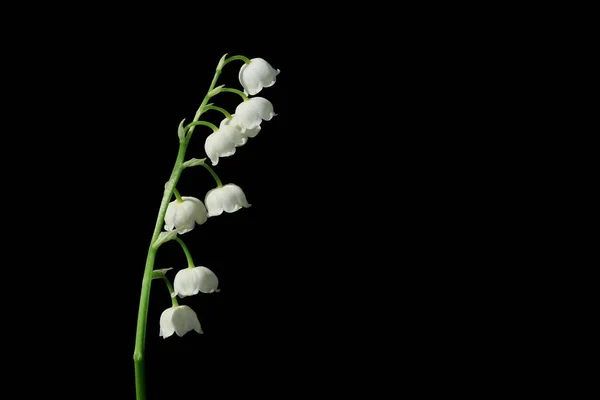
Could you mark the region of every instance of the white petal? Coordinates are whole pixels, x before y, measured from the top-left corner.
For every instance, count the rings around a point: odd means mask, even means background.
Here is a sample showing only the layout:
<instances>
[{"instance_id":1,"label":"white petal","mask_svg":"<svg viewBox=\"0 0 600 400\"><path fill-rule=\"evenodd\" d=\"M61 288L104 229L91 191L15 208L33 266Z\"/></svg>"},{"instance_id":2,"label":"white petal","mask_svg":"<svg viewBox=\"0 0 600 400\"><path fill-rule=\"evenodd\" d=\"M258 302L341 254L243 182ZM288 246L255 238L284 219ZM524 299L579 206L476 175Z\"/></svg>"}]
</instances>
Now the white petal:
<instances>
[{"instance_id":1,"label":"white petal","mask_svg":"<svg viewBox=\"0 0 600 400\"><path fill-rule=\"evenodd\" d=\"M240 141L235 139L235 133L236 129L235 126L231 126L225 125L226 130L225 133L220 129L214 132L208 136L205 142L205 151L214 166L218 164L219 157L225 157L233 155L235 152L236 142ZM229 131L233 129L233 132Z\"/></svg>"},{"instance_id":2,"label":"white petal","mask_svg":"<svg viewBox=\"0 0 600 400\"><path fill-rule=\"evenodd\" d=\"M191 321L191 329L195 330L197 333L202 334L203 334L203 329L202 331L201 325L198 318L195 318L197 319Z\"/></svg>"},{"instance_id":3,"label":"white petal","mask_svg":"<svg viewBox=\"0 0 600 400\"><path fill-rule=\"evenodd\" d=\"M175 207L172 205L177 201L174 201L168 204L164 219L165 223L164 230L169 231L173 230L175 225L174 222L174 213Z\"/></svg>"},{"instance_id":4,"label":"white petal","mask_svg":"<svg viewBox=\"0 0 600 400\"><path fill-rule=\"evenodd\" d=\"M235 114L233 114L231 119L229 120L229 124L236 126L239 131L239 138L238 143L234 144L238 147L242 146L246 143L248 139L247 136L249 136L245 133L246 129L243 125L242 121L236 118Z\"/></svg>"},{"instance_id":5,"label":"white petal","mask_svg":"<svg viewBox=\"0 0 600 400\"><path fill-rule=\"evenodd\" d=\"M248 64L244 64L240 69L238 76L240 83L243 86L245 94L254 95L261 91L264 88L272 86L276 82L276 77L280 72L280 70L275 70L268 62L261 58L253 58Z\"/></svg>"},{"instance_id":6,"label":"white petal","mask_svg":"<svg viewBox=\"0 0 600 400\"><path fill-rule=\"evenodd\" d=\"M237 147L242 145L246 142L242 139L241 130L236 123L231 125L227 125L220 130L222 136L223 134L223 138Z\"/></svg>"},{"instance_id":7,"label":"white petal","mask_svg":"<svg viewBox=\"0 0 600 400\"><path fill-rule=\"evenodd\" d=\"M255 102L254 106L258 115L264 120L268 121L272 119L275 115L272 103L265 99L261 97L252 98Z\"/></svg>"},{"instance_id":8,"label":"white petal","mask_svg":"<svg viewBox=\"0 0 600 400\"><path fill-rule=\"evenodd\" d=\"M273 105L267 100L261 97L255 97L241 103L236 107L235 114L237 116L237 120L246 130L258 127L263 120L269 120L276 115L274 112Z\"/></svg>"},{"instance_id":9,"label":"white petal","mask_svg":"<svg viewBox=\"0 0 600 400\"><path fill-rule=\"evenodd\" d=\"M160 318L160 329L159 336L162 336L164 338L170 337L175 331L171 319L172 319L172 315L175 309L172 307L163 311Z\"/></svg>"},{"instance_id":10,"label":"white petal","mask_svg":"<svg viewBox=\"0 0 600 400\"><path fill-rule=\"evenodd\" d=\"M175 310L172 315L171 320L176 334L180 337L184 335L187 331L187 314L183 311L182 307L187 307L185 306L180 306L175 308Z\"/></svg>"},{"instance_id":11,"label":"white petal","mask_svg":"<svg viewBox=\"0 0 600 400\"><path fill-rule=\"evenodd\" d=\"M196 314L189 306L184 305L176 307L171 318L175 332L180 337L197 327L199 325L199 321Z\"/></svg>"},{"instance_id":12,"label":"white petal","mask_svg":"<svg viewBox=\"0 0 600 400\"><path fill-rule=\"evenodd\" d=\"M175 228L179 229L179 233L180 235L190 231L194 228L196 223L201 224L207 220L206 209L201 201L194 197L186 196L182 196L182 201L175 200L168 205L165 215L165 230L171 231Z\"/></svg>"},{"instance_id":13,"label":"white petal","mask_svg":"<svg viewBox=\"0 0 600 400\"><path fill-rule=\"evenodd\" d=\"M197 198L188 196L182 196L182 199L189 204L191 204L190 215L190 219L192 219L199 224L203 224L207 219L207 212L205 207L202 201Z\"/></svg>"},{"instance_id":14,"label":"white petal","mask_svg":"<svg viewBox=\"0 0 600 400\"><path fill-rule=\"evenodd\" d=\"M198 318L197 315L191 308L187 307L186 313L187 315L187 324L186 329L188 332L194 330L198 333L202 334L203 332Z\"/></svg>"},{"instance_id":15,"label":"white petal","mask_svg":"<svg viewBox=\"0 0 600 400\"><path fill-rule=\"evenodd\" d=\"M240 187L234 184L226 184L220 188L216 188L209 191L206 196L205 201L208 211L208 216L219 216L223 211L230 213L237 211L243 207L246 208L251 206L247 201L246 197Z\"/></svg>"},{"instance_id":16,"label":"white petal","mask_svg":"<svg viewBox=\"0 0 600 400\"><path fill-rule=\"evenodd\" d=\"M218 163L219 156L218 154L217 147L215 144L215 132L211 134L206 138L204 147L205 151L213 166L217 165Z\"/></svg>"},{"instance_id":17,"label":"white petal","mask_svg":"<svg viewBox=\"0 0 600 400\"><path fill-rule=\"evenodd\" d=\"M236 202L236 198L233 196L227 196L223 198L222 202L222 206L225 212L230 213L232 213L240 209L242 207Z\"/></svg>"},{"instance_id":18,"label":"white petal","mask_svg":"<svg viewBox=\"0 0 600 400\"><path fill-rule=\"evenodd\" d=\"M240 83L244 89L244 93L247 95L249 94L247 90L248 86L250 85L247 81L248 79L243 77L244 72L246 69L248 65L249 64L244 63L241 67L239 72L238 75L238 79Z\"/></svg>"},{"instance_id":19,"label":"white petal","mask_svg":"<svg viewBox=\"0 0 600 400\"><path fill-rule=\"evenodd\" d=\"M198 286L199 290L203 293L211 293L218 289L218 279L216 275L209 269L203 266L199 266L193 269L193 270L198 280Z\"/></svg>"},{"instance_id":20,"label":"white petal","mask_svg":"<svg viewBox=\"0 0 600 400\"><path fill-rule=\"evenodd\" d=\"M179 271L178 272L175 277L173 287L174 285L174 291L179 297L183 298L187 296L191 296L197 294L200 289L200 282L197 275L194 271L195 268L186 268Z\"/></svg>"},{"instance_id":21,"label":"white petal","mask_svg":"<svg viewBox=\"0 0 600 400\"><path fill-rule=\"evenodd\" d=\"M223 211L221 205L221 193L220 188L215 188L210 190L207 194L205 198L205 204L207 208L209 217L216 216L220 215Z\"/></svg>"},{"instance_id":22,"label":"white petal","mask_svg":"<svg viewBox=\"0 0 600 400\"><path fill-rule=\"evenodd\" d=\"M229 198L236 204L241 207L246 208L251 206L247 201L246 197L244 193L240 187L234 184L225 185L227 192Z\"/></svg>"},{"instance_id":23,"label":"white petal","mask_svg":"<svg viewBox=\"0 0 600 400\"><path fill-rule=\"evenodd\" d=\"M258 126L252 129L246 129L244 133L247 137L253 138L254 137L258 134L261 129L261 126Z\"/></svg>"}]
</instances>

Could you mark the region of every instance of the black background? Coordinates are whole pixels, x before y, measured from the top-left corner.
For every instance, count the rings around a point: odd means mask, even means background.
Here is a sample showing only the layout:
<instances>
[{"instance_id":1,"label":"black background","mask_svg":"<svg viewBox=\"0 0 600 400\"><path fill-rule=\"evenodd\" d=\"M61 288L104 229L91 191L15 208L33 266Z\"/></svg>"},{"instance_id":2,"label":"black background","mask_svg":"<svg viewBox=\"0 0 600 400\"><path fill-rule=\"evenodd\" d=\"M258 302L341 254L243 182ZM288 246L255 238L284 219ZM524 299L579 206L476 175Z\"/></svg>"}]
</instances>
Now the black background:
<instances>
[{"instance_id":1,"label":"black background","mask_svg":"<svg viewBox=\"0 0 600 400\"><path fill-rule=\"evenodd\" d=\"M210 219L183 236L196 262L213 270L219 276L221 292L181 299L197 312L205 333L159 338L159 314L171 304L163 282L153 281L147 331L146 355L148 399L242 395L286 398L291 394L369 393L411 374L422 380L436 349L451 351L447 318L459 318L440 297L450 280L467 274L463 268L449 269L443 259L461 263L474 253L462 253L461 230L466 227L455 207L463 178L461 153L451 151L465 142L464 136L448 134L447 125L461 131L470 128L447 108L460 94L451 75L453 43L427 42L428 30L395 28L390 32L368 31L369 16L336 30L327 16L287 27L293 9L276 18L238 19L237 24L205 25L204 14L182 13L176 28L140 16L112 17L91 25L86 18L40 33L28 44L14 42L13 73L5 75L19 89L8 106L17 125L7 138L8 174L18 179L9 196L18 196L34 216L32 222L13 212L17 253L36 271L7 268L5 282L27 282L13 285L19 300L11 339L22 349L11 368L19 376L36 375L36 385L26 385L27 391L84 399L92 395L134 399L133 355L138 305L145 259L163 191L178 150L177 127L182 119L191 120L211 81L217 63L223 54L262 57L281 71L274 86L258 94L272 101L277 116L262 124L261 132L215 168L224 183L232 182L243 188L252 207ZM207 171L198 167L184 171L178 187L182 194L201 198L215 185ZM155 268L185 268L185 257L176 243L166 243L158 252ZM204 158L203 141L211 130L198 126L186 156ZM238 88L239 61L226 66L218 83ZM212 102L233 112L240 99L226 92L215 97ZM222 115L212 111L204 116L217 125Z\"/></svg>"},{"instance_id":2,"label":"black background","mask_svg":"<svg viewBox=\"0 0 600 400\"><path fill-rule=\"evenodd\" d=\"M183 236L197 264L208 267L219 276L221 292L180 300L197 312L205 333L159 338L159 314L172 303L162 281L153 281L146 337L146 375L149 399L240 393L279 396L288 391L310 391L321 379L330 380L328 365L357 356L335 332L342 331L345 337L360 332L356 316L361 313L347 293L356 289L365 296L373 287L367 272L357 271L345 266L362 249L355 244L361 230L351 227L365 214L353 190L344 189L349 179L356 185L366 182L367 172L359 161L352 175L347 175L356 156L341 150L357 132L346 129L357 116L339 125L335 117L343 95L334 94L347 81L325 77L338 67L302 47L274 45L258 34L252 44L208 42L192 33L164 37L159 30L131 31L109 37L87 35L85 47L71 32L40 39L34 47L41 50L28 68L38 110L28 97L27 116L44 122L30 133L27 159L39 166L21 182L23 193L39 193L47 210L41 216L45 229L27 233L37 262L48 263L48 274L32 283L37 287L25 300L43 322L43 334L24 332L32 357L18 359L24 374L34 365L46 374L34 390L77 397L84 393L134 398L133 351L143 268L164 188L178 150L177 127L182 119L191 121L207 90L222 54L262 57L281 71L276 84L258 94L271 101L278 116L263 123L261 132L230 157L222 158L215 169L224 183L233 182L243 189L252 207L216 217ZM178 186L180 193L202 199L215 183L208 172L198 167L184 171ZM174 241L160 247L154 268L173 268L169 276L185 266L185 255ZM186 157L204 158L203 144L211 129L197 127ZM218 83L239 89L238 74L242 62L232 62L225 67ZM240 100L236 94L223 93L210 101L233 112ZM211 110L204 117L217 125L223 116ZM6 279L16 279L22 271L8 271Z\"/></svg>"},{"instance_id":3,"label":"black background","mask_svg":"<svg viewBox=\"0 0 600 400\"><path fill-rule=\"evenodd\" d=\"M573 209L556 203L557 191L572 197L577 174L569 173L570 159L552 144L565 142L564 105L574 101L572 77L588 76L564 72L590 63L577 63L584 23L567 32L551 10L424 4L387 7L380 4L204 3L170 9L163 3L138 6L30 4L3 9L2 62L2 199L4 222L2 240L2 385L7 397L40 398L134 398L133 355L138 302L145 258L163 190L177 151L176 129L182 118L192 119L223 53L262 57L281 70L276 85L263 91L279 115L232 157L222 159L217 170L224 182L236 182L246 193L253 207L213 219L184 236L198 264L212 268L220 278L222 292L181 300L198 311L205 333L163 339L158 336L158 317L170 303L163 285L154 281L148 322L146 358L149 399L255 396L277 398L351 395L372 398L425 394L513 393L516 384L553 388L565 379L555 379L556 343L572 343L554 335L556 325L580 333L556 317L558 309L577 316L564 300L564 282L541 282L551 265L560 265L554 276L564 279L564 265L555 256L566 251L561 239L574 229L556 229L556 212ZM202 198L213 184L207 172L196 168L183 174L180 191ZM159 252L156 268L183 268L185 259L176 244L168 243ZM202 138L210 132L197 128L188 156L202 158ZM238 63L227 66L220 81L235 87ZM234 94L222 94L214 102L231 110L238 101ZM541 382L531 376L554 368ZM555 184L561 178L570 182L567 191ZM217 112L205 115L213 122L221 120ZM565 153L580 154L581 145Z\"/></svg>"}]
</instances>

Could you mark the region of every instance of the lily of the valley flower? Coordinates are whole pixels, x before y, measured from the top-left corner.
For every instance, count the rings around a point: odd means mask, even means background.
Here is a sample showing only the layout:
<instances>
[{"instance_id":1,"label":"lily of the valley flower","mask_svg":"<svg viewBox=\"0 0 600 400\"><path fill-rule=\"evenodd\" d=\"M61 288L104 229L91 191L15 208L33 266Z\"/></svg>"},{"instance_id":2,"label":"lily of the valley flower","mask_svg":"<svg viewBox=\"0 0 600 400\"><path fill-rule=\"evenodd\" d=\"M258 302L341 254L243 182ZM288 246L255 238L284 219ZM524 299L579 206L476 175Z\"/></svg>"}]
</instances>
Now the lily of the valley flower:
<instances>
[{"instance_id":1,"label":"lily of the valley flower","mask_svg":"<svg viewBox=\"0 0 600 400\"><path fill-rule=\"evenodd\" d=\"M219 157L227 157L233 155L235 152L237 147L244 145L247 140L247 135L243 135L237 123L233 122L233 118L226 118L221 121L219 129L208 136L205 142L205 152L210 159L213 166L218 164Z\"/></svg>"},{"instance_id":2,"label":"lily of the valley flower","mask_svg":"<svg viewBox=\"0 0 600 400\"><path fill-rule=\"evenodd\" d=\"M260 92L264 88L274 85L276 81L276 76L280 73L279 69L274 69L268 62L261 58L252 58L248 64L244 64L240 69L238 77L246 95L254 95Z\"/></svg>"},{"instance_id":3,"label":"lily of the valley flower","mask_svg":"<svg viewBox=\"0 0 600 400\"><path fill-rule=\"evenodd\" d=\"M258 134L261 129L261 126L259 125L251 129L244 128L243 121L234 114L233 113L231 120L230 119L230 124L236 125L240 131L241 136L245 139L254 137ZM244 145L245 143L247 141L244 141Z\"/></svg>"},{"instance_id":4,"label":"lily of the valley flower","mask_svg":"<svg viewBox=\"0 0 600 400\"><path fill-rule=\"evenodd\" d=\"M188 306L185 305L181 306L174 306L163 311L160 318L160 331L159 335L164 338L170 337L174 332L180 337L189 331L194 330L198 333L202 334L203 333L197 314Z\"/></svg>"},{"instance_id":5,"label":"lily of the valley flower","mask_svg":"<svg viewBox=\"0 0 600 400\"><path fill-rule=\"evenodd\" d=\"M176 275L174 281L174 290L172 297L178 296L182 298L189 296L195 295L199 292L206 293L212 293L219 290L218 285L219 282L217 276L209 269L203 266L200 266L192 268L186 268L179 271Z\"/></svg>"},{"instance_id":6,"label":"lily of the valley flower","mask_svg":"<svg viewBox=\"0 0 600 400\"><path fill-rule=\"evenodd\" d=\"M245 194L240 187L234 184L227 184L220 187L212 189L206 194L205 201L209 217L221 215L223 211L228 213L232 213L242 208L242 207L247 208L251 206L247 201Z\"/></svg>"},{"instance_id":7,"label":"lily of the valley flower","mask_svg":"<svg viewBox=\"0 0 600 400\"><path fill-rule=\"evenodd\" d=\"M165 223L164 229L167 231L171 231L175 228L182 228L179 232L179 234L183 234L192 230L195 226L195 224L203 224L207 219L207 211L202 201L194 197L182 196L182 201L176 200L172 201L167 207L164 219Z\"/></svg>"},{"instance_id":8,"label":"lily of the valley flower","mask_svg":"<svg viewBox=\"0 0 600 400\"><path fill-rule=\"evenodd\" d=\"M263 120L270 121L274 116L278 115L274 111L273 105L267 99L260 97L255 97L241 103L236 107L235 114L236 122L241 129L243 133L247 130L258 128Z\"/></svg>"}]
</instances>

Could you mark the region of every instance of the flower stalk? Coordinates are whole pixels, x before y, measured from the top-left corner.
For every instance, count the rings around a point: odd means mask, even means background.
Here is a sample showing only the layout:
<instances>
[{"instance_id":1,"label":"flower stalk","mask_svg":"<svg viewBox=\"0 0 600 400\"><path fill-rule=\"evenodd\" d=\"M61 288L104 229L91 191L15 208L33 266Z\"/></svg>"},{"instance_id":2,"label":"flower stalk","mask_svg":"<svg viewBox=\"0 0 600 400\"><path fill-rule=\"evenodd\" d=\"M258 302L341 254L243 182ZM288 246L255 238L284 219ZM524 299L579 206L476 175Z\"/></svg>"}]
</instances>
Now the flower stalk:
<instances>
[{"instance_id":1,"label":"flower stalk","mask_svg":"<svg viewBox=\"0 0 600 400\"><path fill-rule=\"evenodd\" d=\"M219 91L222 92L228 92L238 94L243 100L244 101L248 101L249 99L247 95L243 92L237 89L231 88L223 88Z\"/></svg>"},{"instance_id":2,"label":"flower stalk","mask_svg":"<svg viewBox=\"0 0 600 400\"><path fill-rule=\"evenodd\" d=\"M205 151L213 166L217 165L219 158L234 155L236 147L242 146L251 138L255 137L261 129L261 121L268 121L276 115L270 102L262 97L249 97L274 84L280 71L275 69L262 58L249 59L242 55L229 57L225 54L220 59L209 87L191 122L184 126L185 118L178 125L179 149L169 178L165 185L153 233L148 249L141 288L134 353L136 400L146 400L147 392L145 377L144 355L150 292L152 279L163 279L172 298L172 306L164 310L160 318L160 336L166 339L175 334L180 337L191 331L203 334L197 314L187 305L179 305L177 296L181 298L198 294L219 292L219 281L214 272L203 266L195 266L189 249L178 236L190 231L197 225L201 225L210 217L233 212L250 206L242 189L237 185L230 183L223 185L216 173L206 162L207 158L197 159L193 158L184 162L187 149L196 126L201 125L208 127L214 132L205 139ZM199 198L181 195L176 188L184 168L201 165L207 169L218 186L207 192L203 203ZM165 273L173 268L154 269L156 254L160 246L170 240L176 240L184 251L188 266L178 271L172 285ZM237 76L244 91L216 85L223 67L228 63L235 60L244 61ZM233 114L222 108L209 103L210 99L223 91L239 95L243 101L236 108ZM219 127L209 122L200 120L201 115L210 109L225 115Z\"/></svg>"},{"instance_id":3,"label":"flower stalk","mask_svg":"<svg viewBox=\"0 0 600 400\"><path fill-rule=\"evenodd\" d=\"M226 110L223 108L211 105L209 105L205 107L205 109L206 111L211 110L213 110L221 112L226 118L231 119L232 117L230 113Z\"/></svg>"},{"instance_id":4,"label":"flower stalk","mask_svg":"<svg viewBox=\"0 0 600 400\"><path fill-rule=\"evenodd\" d=\"M208 170L219 188L223 186L223 185L220 179L216 173L208 164L204 162L204 163L200 164Z\"/></svg>"},{"instance_id":5,"label":"flower stalk","mask_svg":"<svg viewBox=\"0 0 600 400\"><path fill-rule=\"evenodd\" d=\"M174 239L179 243L183 250L185 254L188 265L188 268L194 268L195 266L192 256L189 250L181 238L177 237ZM173 292L171 289L171 293Z\"/></svg>"},{"instance_id":6,"label":"flower stalk","mask_svg":"<svg viewBox=\"0 0 600 400\"><path fill-rule=\"evenodd\" d=\"M178 202L183 202L182 198L180 194L176 188L173 188L173 193L175 196Z\"/></svg>"},{"instance_id":7,"label":"flower stalk","mask_svg":"<svg viewBox=\"0 0 600 400\"><path fill-rule=\"evenodd\" d=\"M196 125L191 125L187 133L186 139L181 141L179 147L174 166L169 179L166 185L157 218L153 235L148 250L142 283L137 323L134 356L136 395L136 400L146 400L146 390L144 360L145 340L150 291L156 254L158 248L153 247L154 242L157 240L162 228L167 207L173 195L173 191L179 179L184 168L183 164L187 148L192 134ZM197 122L210 98L209 94L214 88L220 74L221 70L217 69L214 76L207 93L196 113L193 122Z\"/></svg>"},{"instance_id":8,"label":"flower stalk","mask_svg":"<svg viewBox=\"0 0 600 400\"><path fill-rule=\"evenodd\" d=\"M179 305L176 296L173 295L174 291L174 289L171 283L164 273L162 276L162 277L167 287L170 296L172 301L172 306L174 307L178 307Z\"/></svg>"}]
</instances>

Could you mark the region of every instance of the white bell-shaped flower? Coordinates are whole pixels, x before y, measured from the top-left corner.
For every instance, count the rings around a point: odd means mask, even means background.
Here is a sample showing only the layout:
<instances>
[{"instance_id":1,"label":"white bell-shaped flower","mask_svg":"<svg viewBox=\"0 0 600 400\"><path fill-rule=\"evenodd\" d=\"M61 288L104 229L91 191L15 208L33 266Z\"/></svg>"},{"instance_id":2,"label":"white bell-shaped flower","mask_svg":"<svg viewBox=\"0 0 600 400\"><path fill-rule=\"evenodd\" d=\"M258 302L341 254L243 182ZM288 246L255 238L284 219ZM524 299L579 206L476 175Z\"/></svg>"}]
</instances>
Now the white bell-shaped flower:
<instances>
[{"instance_id":1,"label":"white bell-shaped flower","mask_svg":"<svg viewBox=\"0 0 600 400\"><path fill-rule=\"evenodd\" d=\"M179 234L183 234L192 230L195 226L195 224L203 224L207 219L207 211L202 201L194 197L182 196L182 201L177 200L171 201L167 207L164 219L165 223L164 229L167 231L171 231L175 228L184 228L179 231Z\"/></svg>"},{"instance_id":2,"label":"white bell-shaped flower","mask_svg":"<svg viewBox=\"0 0 600 400\"><path fill-rule=\"evenodd\" d=\"M259 132L261 130L261 126L259 125L252 129L246 129L243 125L243 121L239 120L236 116L237 115L233 114L230 123L236 125L240 129L240 133L243 138L252 138L256 136Z\"/></svg>"},{"instance_id":3,"label":"white bell-shaped flower","mask_svg":"<svg viewBox=\"0 0 600 400\"><path fill-rule=\"evenodd\" d=\"M192 268L186 268L179 271L177 273L174 280L174 291L172 296L174 297L178 295L182 298L189 296L195 295L199 292L208 293L218 292L218 278L211 270L203 266L200 266Z\"/></svg>"},{"instance_id":4,"label":"white bell-shaped flower","mask_svg":"<svg viewBox=\"0 0 600 400\"><path fill-rule=\"evenodd\" d=\"M241 103L236 107L235 114L236 122L244 134L246 130L252 130L259 126L263 120L270 121L274 116L278 115L274 111L273 105L267 99L260 97L255 97Z\"/></svg>"},{"instance_id":5,"label":"white bell-shaped flower","mask_svg":"<svg viewBox=\"0 0 600 400\"><path fill-rule=\"evenodd\" d=\"M251 206L247 201L245 194L240 187L234 184L226 184L221 187L210 190L205 197L205 203L207 207L209 217L218 216L224 211L228 213L232 213L242 208L242 207L247 208Z\"/></svg>"},{"instance_id":6,"label":"white bell-shaped flower","mask_svg":"<svg viewBox=\"0 0 600 400\"><path fill-rule=\"evenodd\" d=\"M234 148L244 145L247 140L247 135L243 135L240 128L237 123L232 121L232 119L225 118L225 119L221 121L219 129L208 136L205 142L205 151L213 166L218 164L219 157L227 157L233 155L237 149Z\"/></svg>"},{"instance_id":7,"label":"white bell-shaped flower","mask_svg":"<svg viewBox=\"0 0 600 400\"><path fill-rule=\"evenodd\" d=\"M198 333L202 334L203 333L197 314L188 306L185 305L181 306L174 306L163 311L160 318L160 331L159 335L164 338L170 337L174 332L180 337L189 331L194 330Z\"/></svg>"},{"instance_id":8,"label":"white bell-shaped flower","mask_svg":"<svg viewBox=\"0 0 600 400\"><path fill-rule=\"evenodd\" d=\"M268 62L261 58L252 58L248 64L242 65L238 77L246 95L254 96L264 88L273 86L275 84L276 78L275 78L281 71L272 67Z\"/></svg>"},{"instance_id":9,"label":"white bell-shaped flower","mask_svg":"<svg viewBox=\"0 0 600 400\"><path fill-rule=\"evenodd\" d=\"M280 73L279 69L274 69L268 62L261 58L252 58L248 64L242 65L239 72L239 80L244 89L244 93L247 95L254 95L260 92L264 88L274 85L276 81L276 76Z\"/></svg>"}]
</instances>

